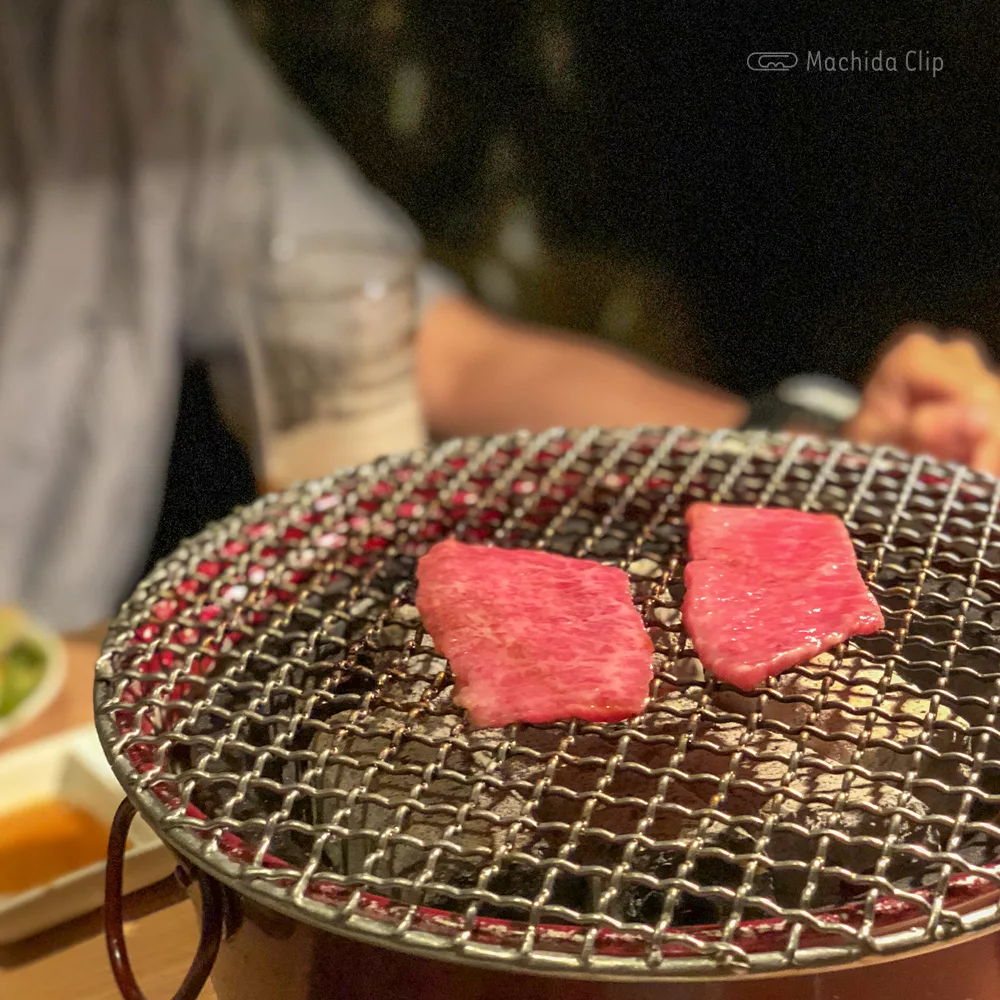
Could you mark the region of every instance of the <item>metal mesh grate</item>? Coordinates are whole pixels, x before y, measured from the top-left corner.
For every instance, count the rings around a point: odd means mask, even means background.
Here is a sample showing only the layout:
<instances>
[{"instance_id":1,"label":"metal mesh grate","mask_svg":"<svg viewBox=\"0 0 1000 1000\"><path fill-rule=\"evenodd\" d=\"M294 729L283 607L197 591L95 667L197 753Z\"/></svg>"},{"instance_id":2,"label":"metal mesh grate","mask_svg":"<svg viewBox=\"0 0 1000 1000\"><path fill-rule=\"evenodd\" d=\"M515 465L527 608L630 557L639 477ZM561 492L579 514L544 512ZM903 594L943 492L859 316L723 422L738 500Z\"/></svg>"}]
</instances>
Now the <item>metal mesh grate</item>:
<instances>
[{"instance_id":1,"label":"metal mesh grate","mask_svg":"<svg viewBox=\"0 0 1000 1000\"><path fill-rule=\"evenodd\" d=\"M113 625L98 666L97 725L117 775L162 837L225 882L312 923L455 959L612 976L699 975L726 965L771 969L911 947L997 921L1000 849L1000 634L1000 484L957 467L813 440L673 431L547 433L448 443L433 451L388 460L264 499L182 546L144 581ZM451 535L513 547L535 546L624 566L656 647L656 674L647 711L624 724L596 725L579 722L473 731L450 699L451 674L422 631L413 603L415 559L435 541ZM703 674L680 621L687 504L708 500L836 512L845 518L887 628L786 673L748 696Z\"/></svg>"}]
</instances>

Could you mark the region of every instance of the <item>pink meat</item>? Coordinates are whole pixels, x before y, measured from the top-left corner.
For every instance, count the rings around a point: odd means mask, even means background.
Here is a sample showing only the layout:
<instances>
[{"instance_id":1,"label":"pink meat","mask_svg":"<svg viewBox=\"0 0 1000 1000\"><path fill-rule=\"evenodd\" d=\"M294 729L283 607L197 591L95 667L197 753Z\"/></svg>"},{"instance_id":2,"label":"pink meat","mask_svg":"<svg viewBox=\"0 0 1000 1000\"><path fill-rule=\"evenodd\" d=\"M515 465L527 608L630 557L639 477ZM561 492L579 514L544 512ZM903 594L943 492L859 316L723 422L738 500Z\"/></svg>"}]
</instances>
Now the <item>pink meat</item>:
<instances>
[{"instance_id":1,"label":"pink meat","mask_svg":"<svg viewBox=\"0 0 1000 1000\"><path fill-rule=\"evenodd\" d=\"M769 676L806 661L853 635L869 634L885 627L882 612L860 576L855 551L845 526L838 517L778 509L759 509L698 503L687 509L690 560L684 573L687 590L683 606L684 622L701 662L722 680L748 690Z\"/></svg>"},{"instance_id":2,"label":"pink meat","mask_svg":"<svg viewBox=\"0 0 1000 1000\"><path fill-rule=\"evenodd\" d=\"M573 717L596 721L618 721L641 711L649 692L653 645L631 598L627 573L595 562L531 550L508 550L447 540L432 547L418 562L416 604L436 648L447 657L456 681L456 702L466 709L474 726L499 727L515 722L542 723Z\"/></svg>"}]
</instances>

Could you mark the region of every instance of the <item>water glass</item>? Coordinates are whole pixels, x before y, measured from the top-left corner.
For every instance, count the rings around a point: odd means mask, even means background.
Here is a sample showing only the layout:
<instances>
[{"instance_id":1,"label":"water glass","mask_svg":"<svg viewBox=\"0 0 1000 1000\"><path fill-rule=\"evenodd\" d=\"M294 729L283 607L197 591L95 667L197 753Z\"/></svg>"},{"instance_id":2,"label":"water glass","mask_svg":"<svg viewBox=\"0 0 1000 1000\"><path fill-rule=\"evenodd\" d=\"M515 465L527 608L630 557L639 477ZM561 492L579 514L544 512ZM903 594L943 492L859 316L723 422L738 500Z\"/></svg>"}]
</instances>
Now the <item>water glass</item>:
<instances>
[{"instance_id":1,"label":"water glass","mask_svg":"<svg viewBox=\"0 0 1000 1000\"><path fill-rule=\"evenodd\" d=\"M250 361L258 421L263 486L270 491L384 455L421 447L427 439L416 387L415 345L417 252L385 244L319 239L297 242L275 241L262 272L255 299L254 336Z\"/></svg>"}]
</instances>

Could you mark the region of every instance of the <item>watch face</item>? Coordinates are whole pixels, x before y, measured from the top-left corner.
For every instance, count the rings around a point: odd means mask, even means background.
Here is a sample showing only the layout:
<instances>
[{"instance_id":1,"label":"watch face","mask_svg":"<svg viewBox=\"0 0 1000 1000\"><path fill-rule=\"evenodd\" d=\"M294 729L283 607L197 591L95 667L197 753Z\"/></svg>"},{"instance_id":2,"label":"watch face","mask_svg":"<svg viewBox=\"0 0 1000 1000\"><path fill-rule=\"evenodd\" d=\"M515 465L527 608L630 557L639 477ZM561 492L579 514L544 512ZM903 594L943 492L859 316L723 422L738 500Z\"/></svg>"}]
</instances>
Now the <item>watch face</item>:
<instances>
[{"instance_id":1,"label":"watch face","mask_svg":"<svg viewBox=\"0 0 1000 1000\"><path fill-rule=\"evenodd\" d=\"M782 384L778 389L751 402L749 416L742 429L826 435L836 434L846 421L856 412L857 404L856 394L848 387L849 393L835 394L829 383L835 381L819 378L809 382L801 378Z\"/></svg>"},{"instance_id":2,"label":"watch face","mask_svg":"<svg viewBox=\"0 0 1000 1000\"><path fill-rule=\"evenodd\" d=\"M821 375L800 375L786 380L778 386L777 394L784 404L811 416L825 425L840 426L856 415L861 401L860 393L852 386L838 379Z\"/></svg>"}]
</instances>

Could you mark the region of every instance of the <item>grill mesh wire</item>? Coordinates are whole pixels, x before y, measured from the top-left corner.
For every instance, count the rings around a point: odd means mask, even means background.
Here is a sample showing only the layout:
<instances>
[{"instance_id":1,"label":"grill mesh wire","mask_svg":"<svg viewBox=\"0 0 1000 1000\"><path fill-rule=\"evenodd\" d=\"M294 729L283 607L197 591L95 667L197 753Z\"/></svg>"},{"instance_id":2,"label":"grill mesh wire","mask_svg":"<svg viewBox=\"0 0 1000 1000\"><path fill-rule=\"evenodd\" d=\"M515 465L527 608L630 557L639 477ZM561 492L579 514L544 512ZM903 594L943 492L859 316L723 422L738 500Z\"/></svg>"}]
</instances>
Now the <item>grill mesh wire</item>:
<instances>
[{"instance_id":1,"label":"grill mesh wire","mask_svg":"<svg viewBox=\"0 0 1000 1000\"><path fill-rule=\"evenodd\" d=\"M633 977L704 973L726 963L758 969L850 959L873 949L901 949L987 925L997 920L1000 703L1000 484L953 466L810 439L648 430L591 431L452 442L266 498L187 542L144 581L113 624L98 666L97 725L118 777L165 839L218 876L310 922L453 958ZM450 700L450 673L422 630L412 602L415 558L437 539L450 536L514 547L535 546L623 566L656 647L656 675L646 713L616 726L572 722L472 731ZM844 516L887 628L792 670L747 696L703 674L682 629L679 613L685 554L684 509L697 499L829 511Z\"/></svg>"}]
</instances>

